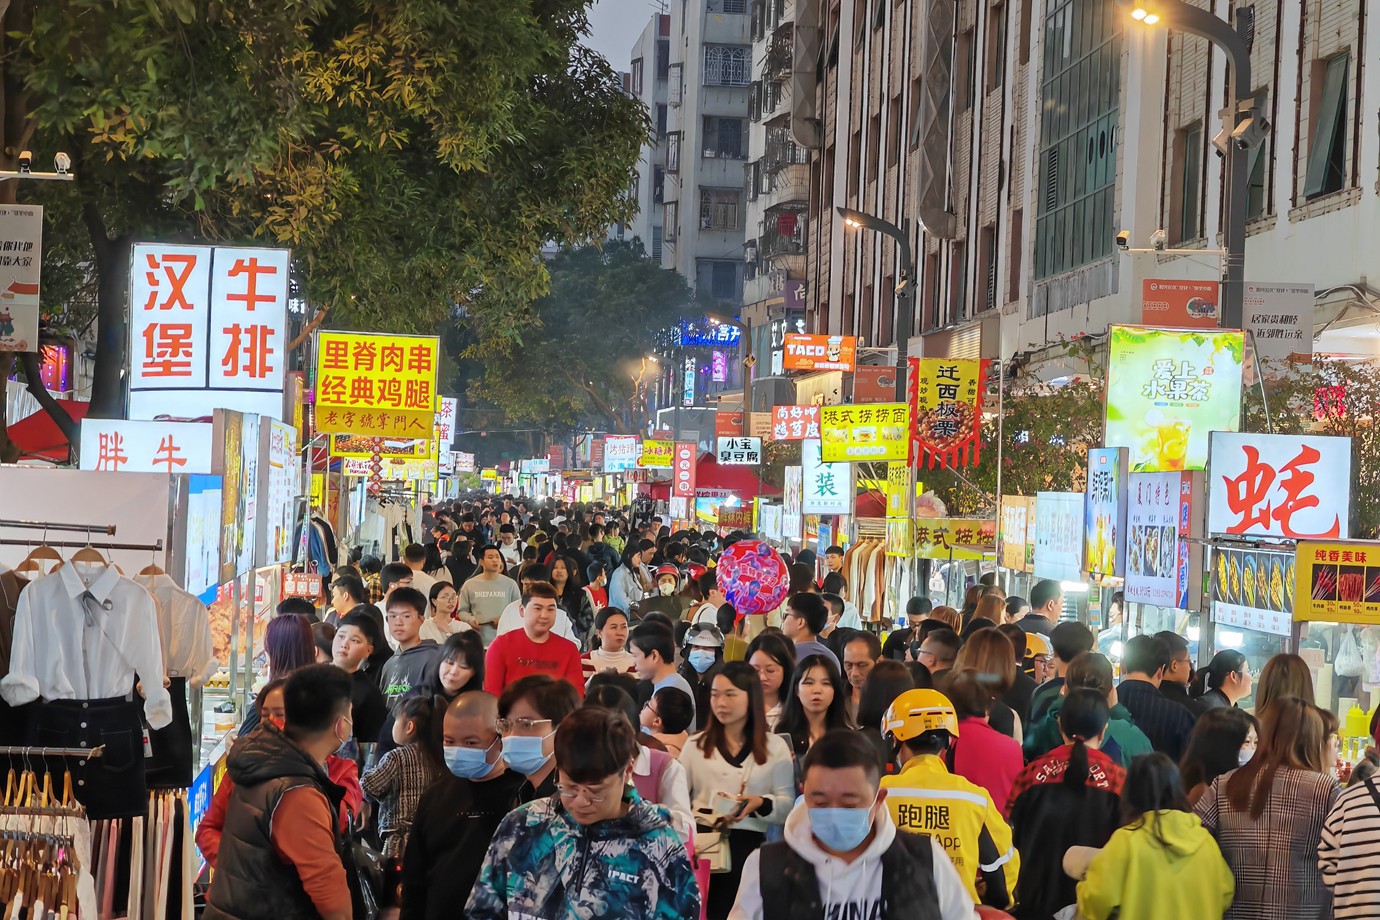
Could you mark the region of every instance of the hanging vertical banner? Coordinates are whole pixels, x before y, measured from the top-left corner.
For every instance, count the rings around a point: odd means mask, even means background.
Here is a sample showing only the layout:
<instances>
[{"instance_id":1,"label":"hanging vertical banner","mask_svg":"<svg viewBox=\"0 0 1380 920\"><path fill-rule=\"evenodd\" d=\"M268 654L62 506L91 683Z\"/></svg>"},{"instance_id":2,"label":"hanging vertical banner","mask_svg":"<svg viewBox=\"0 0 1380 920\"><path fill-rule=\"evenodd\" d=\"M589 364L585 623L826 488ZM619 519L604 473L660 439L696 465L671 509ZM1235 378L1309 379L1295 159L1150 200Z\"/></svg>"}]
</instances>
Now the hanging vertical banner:
<instances>
[{"instance_id":1,"label":"hanging vertical banner","mask_svg":"<svg viewBox=\"0 0 1380 920\"><path fill-rule=\"evenodd\" d=\"M35 205L0 205L0 273L0 341L0 352L39 352L39 302L42 244L43 207Z\"/></svg>"},{"instance_id":2,"label":"hanging vertical banner","mask_svg":"<svg viewBox=\"0 0 1380 920\"><path fill-rule=\"evenodd\" d=\"M1194 552L1188 540L1199 536L1201 515L1194 514L1195 497L1202 493L1203 473L1199 471L1172 471L1156 473L1131 473L1128 478L1127 545L1124 593L1127 601L1180 609L1196 605L1201 595L1201 552Z\"/></svg>"},{"instance_id":3,"label":"hanging vertical banner","mask_svg":"<svg viewBox=\"0 0 1380 920\"><path fill-rule=\"evenodd\" d=\"M912 453L918 464L928 456L928 468L965 466L978 463L982 392L988 364L984 359L908 358L907 390L910 406Z\"/></svg>"},{"instance_id":4,"label":"hanging vertical banner","mask_svg":"<svg viewBox=\"0 0 1380 920\"><path fill-rule=\"evenodd\" d=\"M801 513L810 514L839 515L851 513L854 493L853 478L853 464L841 462L835 463L824 463L822 459L822 446L818 438L801 441L802 453L802 482Z\"/></svg>"},{"instance_id":5,"label":"hanging vertical banner","mask_svg":"<svg viewBox=\"0 0 1380 920\"><path fill-rule=\"evenodd\" d=\"M1092 574L1121 577L1125 572L1127 496L1127 448L1094 448L1089 450L1085 508L1085 568Z\"/></svg>"},{"instance_id":6,"label":"hanging vertical banner","mask_svg":"<svg viewBox=\"0 0 1380 920\"><path fill-rule=\"evenodd\" d=\"M697 458L697 445L692 442L676 442L675 447L673 474L673 496L682 499L695 499L696 462Z\"/></svg>"},{"instance_id":7,"label":"hanging vertical banner","mask_svg":"<svg viewBox=\"0 0 1380 920\"><path fill-rule=\"evenodd\" d=\"M802 509L803 471L801 466L786 466L784 470L783 483L783 507L782 540L800 540L802 531Z\"/></svg>"}]
</instances>

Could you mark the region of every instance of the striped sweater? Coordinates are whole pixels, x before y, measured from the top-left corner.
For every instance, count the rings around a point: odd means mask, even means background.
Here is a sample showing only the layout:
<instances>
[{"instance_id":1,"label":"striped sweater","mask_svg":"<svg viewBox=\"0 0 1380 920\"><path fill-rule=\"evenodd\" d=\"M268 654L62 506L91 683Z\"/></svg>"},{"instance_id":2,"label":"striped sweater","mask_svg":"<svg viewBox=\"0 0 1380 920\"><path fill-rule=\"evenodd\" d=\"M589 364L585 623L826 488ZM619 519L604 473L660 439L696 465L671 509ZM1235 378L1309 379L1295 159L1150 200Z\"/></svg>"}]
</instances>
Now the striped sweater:
<instances>
[{"instance_id":1,"label":"striped sweater","mask_svg":"<svg viewBox=\"0 0 1380 920\"><path fill-rule=\"evenodd\" d=\"M1380 874L1375 870L1380 861L1380 809L1372 792L1366 783L1359 783L1342 792L1325 819L1318 849L1319 866L1324 884L1332 891L1334 899L1334 917L1338 920L1380 917ZM1380 793L1380 785L1373 787Z\"/></svg>"}]
</instances>

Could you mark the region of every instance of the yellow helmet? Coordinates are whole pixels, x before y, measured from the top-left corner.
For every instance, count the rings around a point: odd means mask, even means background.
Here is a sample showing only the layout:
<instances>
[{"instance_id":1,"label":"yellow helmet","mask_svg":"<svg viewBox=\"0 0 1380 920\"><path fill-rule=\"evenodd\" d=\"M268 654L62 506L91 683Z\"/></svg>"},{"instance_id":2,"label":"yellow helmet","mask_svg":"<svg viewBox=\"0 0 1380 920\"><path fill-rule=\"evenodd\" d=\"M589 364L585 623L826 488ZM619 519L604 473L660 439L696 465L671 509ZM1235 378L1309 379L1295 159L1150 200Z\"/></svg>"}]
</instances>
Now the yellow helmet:
<instances>
[{"instance_id":1,"label":"yellow helmet","mask_svg":"<svg viewBox=\"0 0 1380 920\"><path fill-rule=\"evenodd\" d=\"M945 730L955 737L959 736L958 722L955 709L947 697L938 691L930 689L913 689L903 693L895 699L884 715L881 728L883 737L889 737L895 742L905 742L918 737L928 731Z\"/></svg>"},{"instance_id":2,"label":"yellow helmet","mask_svg":"<svg viewBox=\"0 0 1380 920\"><path fill-rule=\"evenodd\" d=\"M1026 650L1026 654L1029 658L1038 655L1043 655L1047 657L1052 655L1052 649L1048 640L1042 635L1038 633L1031 633L1027 635Z\"/></svg>"}]
</instances>

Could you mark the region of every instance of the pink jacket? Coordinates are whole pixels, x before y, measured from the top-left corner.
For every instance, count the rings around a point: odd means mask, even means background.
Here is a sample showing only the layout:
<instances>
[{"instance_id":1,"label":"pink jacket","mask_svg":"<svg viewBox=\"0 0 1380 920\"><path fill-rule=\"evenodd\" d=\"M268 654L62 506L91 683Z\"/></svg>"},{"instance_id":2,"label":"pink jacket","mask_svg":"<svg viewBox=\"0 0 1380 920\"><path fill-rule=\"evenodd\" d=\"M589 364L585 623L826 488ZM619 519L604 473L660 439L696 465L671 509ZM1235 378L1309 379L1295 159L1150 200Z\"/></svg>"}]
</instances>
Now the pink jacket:
<instances>
[{"instance_id":1,"label":"pink jacket","mask_svg":"<svg viewBox=\"0 0 1380 920\"><path fill-rule=\"evenodd\" d=\"M1005 818L1009 817L1007 804L1014 781L1024 768L1021 746L1013 739L992 728L983 720L969 717L959 719L959 737L954 740L950 753L945 759L953 772L986 789Z\"/></svg>"}]
</instances>

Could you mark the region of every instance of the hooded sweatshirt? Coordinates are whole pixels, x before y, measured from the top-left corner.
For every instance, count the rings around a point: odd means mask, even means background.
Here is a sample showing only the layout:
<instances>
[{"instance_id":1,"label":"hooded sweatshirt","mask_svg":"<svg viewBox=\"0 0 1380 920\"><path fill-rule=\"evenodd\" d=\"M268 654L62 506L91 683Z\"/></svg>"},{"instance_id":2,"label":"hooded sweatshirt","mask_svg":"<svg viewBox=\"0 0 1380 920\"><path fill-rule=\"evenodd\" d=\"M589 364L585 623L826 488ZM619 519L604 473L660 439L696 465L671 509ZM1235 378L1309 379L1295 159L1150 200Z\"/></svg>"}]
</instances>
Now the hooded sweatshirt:
<instances>
[{"instance_id":1,"label":"hooded sweatshirt","mask_svg":"<svg viewBox=\"0 0 1380 920\"><path fill-rule=\"evenodd\" d=\"M537 920L677 920L699 916L700 896L685 847L671 825L669 811L629 792L631 807L626 815L586 826L576 822L564 808L558 795L530 802L509 813L499 825L465 909L467 920L499 920L504 917Z\"/></svg>"},{"instance_id":2,"label":"hooded sweatshirt","mask_svg":"<svg viewBox=\"0 0 1380 920\"><path fill-rule=\"evenodd\" d=\"M431 640L423 640L419 645L397 653L384 664L380 679L381 689L389 707L413 689L433 679L439 665L442 649L437 643Z\"/></svg>"},{"instance_id":3,"label":"hooded sweatshirt","mask_svg":"<svg viewBox=\"0 0 1380 920\"><path fill-rule=\"evenodd\" d=\"M1105 920L1115 914L1122 920L1180 920L1187 917L1221 916L1232 903L1235 887L1234 876L1222 857L1215 840L1195 815L1175 810L1164 810L1146 814L1143 819L1114 832L1107 845L1090 863L1086 879L1077 885L1078 915L1086 920Z\"/></svg>"},{"instance_id":4,"label":"hooded sweatshirt","mask_svg":"<svg viewBox=\"0 0 1380 920\"><path fill-rule=\"evenodd\" d=\"M791 849L813 866L821 891L821 900L826 918L868 918L882 916L883 886L882 856L895 840L897 830L887 808L879 808L873 823L874 838L859 857L849 862L824 850L812 834L808 806L801 800L792 810L785 824L784 837ZM932 838L934 882L942 920L972 920L976 916L974 903L953 865L938 842ZM763 913L760 872L760 851L753 851L744 863L736 900L728 920L761 920Z\"/></svg>"}]
</instances>

